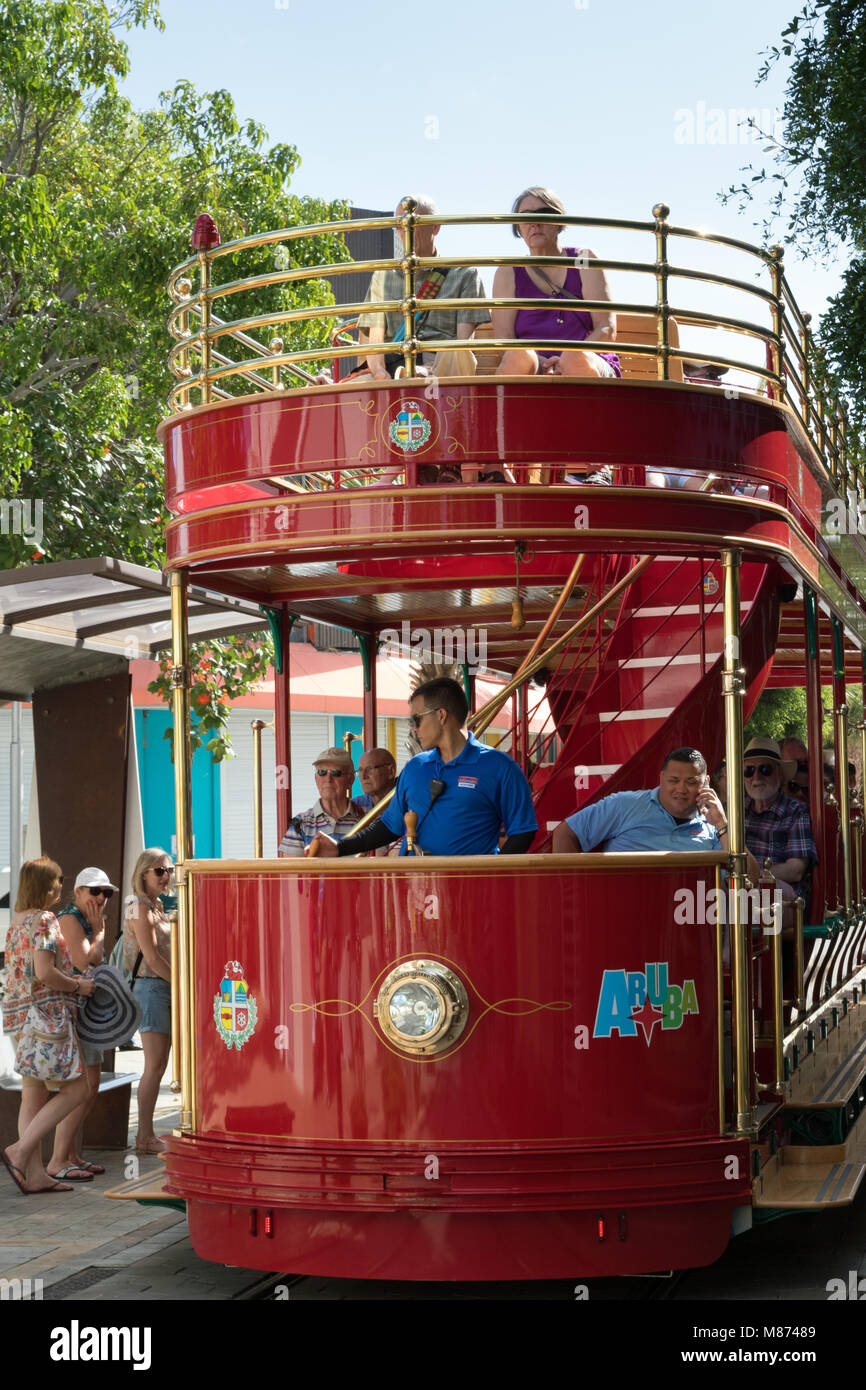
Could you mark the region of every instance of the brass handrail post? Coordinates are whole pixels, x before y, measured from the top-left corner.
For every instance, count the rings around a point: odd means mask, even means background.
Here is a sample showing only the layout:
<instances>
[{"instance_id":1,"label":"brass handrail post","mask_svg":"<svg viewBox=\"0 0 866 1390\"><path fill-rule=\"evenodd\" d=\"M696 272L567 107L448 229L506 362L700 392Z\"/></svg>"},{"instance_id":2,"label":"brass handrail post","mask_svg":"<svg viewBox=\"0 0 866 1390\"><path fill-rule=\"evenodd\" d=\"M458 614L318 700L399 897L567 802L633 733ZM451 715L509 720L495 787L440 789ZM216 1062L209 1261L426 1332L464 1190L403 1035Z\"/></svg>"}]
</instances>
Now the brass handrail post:
<instances>
[{"instance_id":1,"label":"brass handrail post","mask_svg":"<svg viewBox=\"0 0 866 1390\"><path fill-rule=\"evenodd\" d=\"M863 890L864 890L862 856L863 838L866 833L866 760L866 716L862 722L856 726L860 734L861 760L861 779L860 792L861 814L857 861L858 883L858 906L864 907ZM866 663L866 653L864 653L864 663Z\"/></svg>"},{"instance_id":2,"label":"brass handrail post","mask_svg":"<svg viewBox=\"0 0 866 1390\"><path fill-rule=\"evenodd\" d=\"M262 772L262 729L272 727L274 723L255 718L251 723L253 738L253 779L254 783L253 794L254 826L254 858L263 858L263 795Z\"/></svg>"},{"instance_id":3,"label":"brass handrail post","mask_svg":"<svg viewBox=\"0 0 866 1390\"><path fill-rule=\"evenodd\" d=\"M726 549L722 551L724 647L723 683L726 759L728 774L728 821L730 857L728 911L731 946L734 1111L736 1132L742 1135L751 1134L755 1127L752 1091L750 973L751 949L748 916L743 910L749 896L742 891L747 883L743 762L743 728L742 705L745 684L744 671L740 664L740 568L742 552L738 549Z\"/></svg>"},{"instance_id":4,"label":"brass handrail post","mask_svg":"<svg viewBox=\"0 0 866 1390\"><path fill-rule=\"evenodd\" d=\"M406 214L400 219L403 230L403 246L404 254L402 264L404 276L404 336L402 348L404 359L404 367L407 378L415 377L417 345L415 339L415 316L416 304L414 274L416 267L415 244L416 209L418 204L414 198L406 197L401 204Z\"/></svg>"},{"instance_id":5,"label":"brass handrail post","mask_svg":"<svg viewBox=\"0 0 866 1390\"><path fill-rule=\"evenodd\" d=\"M795 921L794 950L794 963L796 996L795 1005L799 1016L806 1008L805 990L805 958L803 929L804 925L805 900L799 895L794 903Z\"/></svg>"},{"instance_id":6,"label":"brass handrail post","mask_svg":"<svg viewBox=\"0 0 866 1390\"><path fill-rule=\"evenodd\" d=\"M170 1090L174 1093L181 1093L181 1033L179 1008L174 1007L174 999L171 1011L171 1075ZM179 950L179 918L175 917L170 935L170 963L173 995L175 987L174 982L180 978Z\"/></svg>"},{"instance_id":7,"label":"brass handrail post","mask_svg":"<svg viewBox=\"0 0 866 1390\"><path fill-rule=\"evenodd\" d=\"M782 903L774 901L772 908L773 921L772 930L772 975L773 999L773 1090L781 1091L784 1084L784 1008L783 985L782 932Z\"/></svg>"},{"instance_id":8,"label":"brass handrail post","mask_svg":"<svg viewBox=\"0 0 866 1390\"><path fill-rule=\"evenodd\" d=\"M194 1096L193 1091L192 1039L193 1021L192 946L190 923L188 864L191 854L190 739L188 612L188 575L183 569L171 572L172 660L171 678L176 825L178 974L172 978L172 1011L178 1010L180 1031L181 1131L190 1131L193 1127Z\"/></svg>"},{"instance_id":9,"label":"brass handrail post","mask_svg":"<svg viewBox=\"0 0 866 1390\"><path fill-rule=\"evenodd\" d=\"M658 378L665 380L669 379L669 325L668 280L669 274L668 251L668 241L669 229L667 224L670 208L662 202L653 207L652 212L655 222L657 313L657 338L659 354L658 367Z\"/></svg>"},{"instance_id":10,"label":"brass handrail post","mask_svg":"<svg viewBox=\"0 0 866 1390\"><path fill-rule=\"evenodd\" d=\"M770 268L773 300L772 305L773 336L771 346L771 355L774 372L779 380L773 386L773 399L784 400L786 393L783 372L783 290L784 252L781 246L776 245L770 249Z\"/></svg>"},{"instance_id":11,"label":"brass handrail post","mask_svg":"<svg viewBox=\"0 0 866 1390\"><path fill-rule=\"evenodd\" d=\"M848 707L844 704L833 710L836 723L837 747L836 759L837 763L838 810L842 842L844 908L849 915L852 908L852 873L850 783L848 767L847 729Z\"/></svg>"},{"instance_id":12,"label":"brass handrail post","mask_svg":"<svg viewBox=\"0 0 866 1390\"><path fill-rule=\"evenodd\" d=\"M811 431L811 405L810 401L811 379L811 353L809 327L811 320L811 314L807 312L802 315L803 325L800 330L800 337L803 356L803 394L802 415L808 431Z\"/></svg>"},{"instance_id":13,"label":"brass handrail post","mask_svg":"<svg viewBox=\"0 0 866 1390\"><path fill-rule=\"evenodd\" d=\"M210 403L212 399L212 383L210 377L212 365L211 318L212 309L211 300L212 281L211 276L211 264L207 252L203 250L199 254L201 321L201 340L202 404Z\"/></svg>"},{"instance_id":14,"label":"brass handrail post","mask_svg":"<svg viewBox=\"0 0 866 1390\"><path fill-rule=\"evenodd\" d=\"M716 943L715 958L716 980L717 1034L717 1075L719 1135L726 1133L725 1074L724 1056L725 1042L724 1013L724 967L723 952L724 914L719 913L716 928ZM721 866L717 864L715 872L716 901L721 904L724 900L724 885Z\"/></svg>"},{"instance_id":15,"label":"brass handrail post","mask_svg":"<svg viewBox=\"0 0 866 1390\"><path fill-rule=\"evenodd\" d=\"M189 361L189 347L182 347L179 357L177 375L182 380L188 380L192 373ZM189 338L190 334L189 326L190 318L189 308L182 308L179 317L178 330L181 336L181 342ZM186 300L190 299L192 287L191 281L186 277L181 277L175 284L175 292ZM191 390L187 387L181 389L180 398L181 408L190 409L189 395Z\"/></svg>"}]
</instances>

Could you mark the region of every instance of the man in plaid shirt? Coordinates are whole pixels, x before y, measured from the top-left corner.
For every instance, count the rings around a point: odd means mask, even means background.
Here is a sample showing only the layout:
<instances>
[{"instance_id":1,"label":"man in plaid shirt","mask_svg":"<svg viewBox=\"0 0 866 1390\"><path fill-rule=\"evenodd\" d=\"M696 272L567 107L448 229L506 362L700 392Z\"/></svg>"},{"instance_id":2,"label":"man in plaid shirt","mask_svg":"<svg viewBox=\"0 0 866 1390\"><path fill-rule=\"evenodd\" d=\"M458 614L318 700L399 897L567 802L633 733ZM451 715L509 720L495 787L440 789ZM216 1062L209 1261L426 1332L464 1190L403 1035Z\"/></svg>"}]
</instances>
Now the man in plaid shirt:
<instances>
[{"instance_id":1,"label":"man in plaid shirt","mask_svg":"<svg viewBox=\"0 0 866 1390\"><path fill-rule=\"evenodd\" d=\"M797 770L796 760L783 759L778 743L769 738L753 738L744 753L746 846L761 868L766 857L771 860L773 875L787 901L799 895L809 867L818 860L807 806L785 794L782 788Z\"/></svg>"}]
</instances>

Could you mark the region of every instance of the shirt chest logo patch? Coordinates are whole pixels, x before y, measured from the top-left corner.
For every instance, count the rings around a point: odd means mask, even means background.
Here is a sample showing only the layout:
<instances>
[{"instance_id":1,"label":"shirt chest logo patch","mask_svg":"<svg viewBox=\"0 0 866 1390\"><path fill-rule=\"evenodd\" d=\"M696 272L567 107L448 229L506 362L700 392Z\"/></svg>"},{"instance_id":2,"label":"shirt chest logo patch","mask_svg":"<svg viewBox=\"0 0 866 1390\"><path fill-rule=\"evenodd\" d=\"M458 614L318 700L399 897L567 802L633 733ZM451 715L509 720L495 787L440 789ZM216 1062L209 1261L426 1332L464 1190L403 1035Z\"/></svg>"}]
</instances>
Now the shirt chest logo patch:
<instances>
[{"instance_id":1,"label":"shirt chest logo patch","mask_svg":"<svg viewBox=\"0 0 866 1390\"><path fill-rule=\"evenodd\" d=\"M459 775L457 784L459 788L475 789L478 785L479 778L468 775Z\"/></svg>"}]
</instances>

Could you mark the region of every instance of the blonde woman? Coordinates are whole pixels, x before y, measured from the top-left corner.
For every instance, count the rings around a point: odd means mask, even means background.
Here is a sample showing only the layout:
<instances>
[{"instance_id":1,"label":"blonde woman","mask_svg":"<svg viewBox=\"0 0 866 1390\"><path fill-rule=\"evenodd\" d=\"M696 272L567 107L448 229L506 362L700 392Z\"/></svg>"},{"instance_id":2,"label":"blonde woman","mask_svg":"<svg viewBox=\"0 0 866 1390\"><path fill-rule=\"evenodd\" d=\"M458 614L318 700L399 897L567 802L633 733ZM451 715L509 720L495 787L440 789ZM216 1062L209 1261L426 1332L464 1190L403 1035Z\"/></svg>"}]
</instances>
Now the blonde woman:
<instances>
[{"instance_id":1,"label":"blonde woman","mask_svg":"<svg viewBox=\"0 0 866 1390\"><path fill-rule=\"evenodd\" d=\"M141 954L133 990L143 1014L140 1030L144 1055L144 1069L138 1088L138 1128L136 1150L142 1153L161 1153L167 1145L153 1133L153 1117L161 1081L166 1069L171 1043L170 926L159 895L169 891L173 866L170 856L159 847L143 850L135 866L132 877L133 896L127 899L123 931L125 968L131 974Z\"/></svg>"},{"instance_id":2,"label":"blonde woman","mask_svg":"<svg viewBox=\"0 0 866 1390\"><path fill-rule=\"evenodd\" d=\"M60 868L51 858L43 857L23 864L19 875L16 904L6 943L7 980L3 1014L4 1030L13 1035L16 1047L32 1003L53 1026L76 1022L74 999L89 997L95 989L94 981L73 974L72 961L52 908L60 899L63 878ZM20 1054L16 1060L22 1075L22 1096L18 1124L19 1140L0 1152L3 1162L22 1194L33 1195L73 1191L71 1184L54 1180L43 1166L40 1141L88 1098L87 1081L82 1074L80 1053L76 1050L66 1075L43 1081L37 1075L37 1057Z\"/></svg>"},{"instance_id":3,"label":"blonde woman","mask_svg":"<svg viewBox=\"0 0 866 1390\"><path fill-rule=\"evenodd\" d=\"M494 338L560 339L564 341L591 338L614 342L617 322L611 312L577 310L569 306L576 299L611 300L605 271L592 264L597 258L592 250L559 246L560 225L532 220L540 215L565 214L565 208L558 196L545 187L534 186L524 190L515 200L511 211L525 215L512 229L515 237L523 238L531 257L565 257L563 265L498 267L493 282L493 298L550 299L550 308L534 309L501 308L492 310ZM616 353L577 350L565 346L560 350L520 348L506 351L497 370L497 374L556 374L585 377L621 377L620 361Z\"/></svg>"}]
</instances>

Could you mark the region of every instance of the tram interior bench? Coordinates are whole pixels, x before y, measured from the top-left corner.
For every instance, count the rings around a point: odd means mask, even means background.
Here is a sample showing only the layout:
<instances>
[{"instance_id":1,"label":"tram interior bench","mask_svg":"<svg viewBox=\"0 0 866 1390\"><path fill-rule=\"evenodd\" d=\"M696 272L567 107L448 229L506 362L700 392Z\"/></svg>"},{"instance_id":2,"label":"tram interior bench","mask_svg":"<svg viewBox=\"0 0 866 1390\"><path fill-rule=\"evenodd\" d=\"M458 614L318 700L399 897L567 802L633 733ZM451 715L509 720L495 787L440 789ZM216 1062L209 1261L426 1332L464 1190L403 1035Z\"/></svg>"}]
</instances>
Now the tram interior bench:
<instances>
[{"instance_id":1,"label":"tram interior bench","mask_svg":"<svg viewBox=\"0 0 866 1390\"><path fill-rule=\"evenodd\" d=\"M85 1122L83 1140L84 1146L97 1149L124 1149L128 1148L129 1116L132 1082L136 1078L134 1073L105 1072L101 1075L98 1097ZM22 1089L20 1075L7 1075L0 1077L0 1144L5 1148L18 1138L17 1120ZM46 1140L48 1147L44 1152L49 1152L53 1137L53 1130Z\"/></svg>"}]
</instances>

